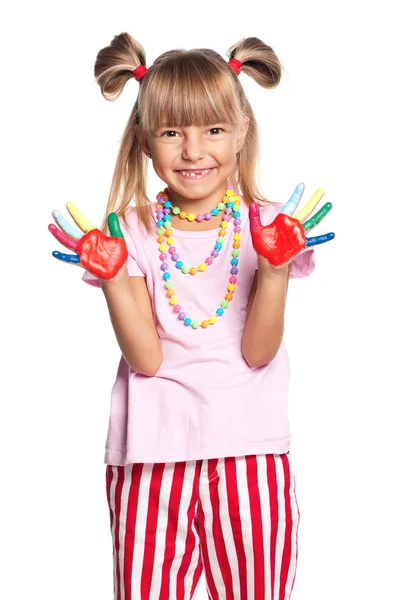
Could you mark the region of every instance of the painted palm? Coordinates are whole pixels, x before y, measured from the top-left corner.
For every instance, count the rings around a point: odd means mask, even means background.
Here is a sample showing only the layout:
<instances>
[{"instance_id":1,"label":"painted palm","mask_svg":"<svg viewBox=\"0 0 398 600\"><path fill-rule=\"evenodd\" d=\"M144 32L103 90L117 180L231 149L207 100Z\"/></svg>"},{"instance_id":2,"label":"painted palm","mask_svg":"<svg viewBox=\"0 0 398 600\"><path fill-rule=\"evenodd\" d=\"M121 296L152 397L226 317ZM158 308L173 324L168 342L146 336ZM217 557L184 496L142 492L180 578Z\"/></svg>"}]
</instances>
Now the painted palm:
<instances>
[{"instance_id":1,"label":"painted palm","mask_svg":"<svg viewBox=\"0 0 398 600\"><path fill-rule=\"evenodd\" d=\"M300 211L294 215L299 204L304 190L304 184L298 183L291 197L271 224L263 227L260 217L259 207L256 202L252 202L249 208L250 228L254 249L274 266L280 266L290 261L305 247L321 244L332 240L335 236L333 232L314 237L306 237L306 233L315 227L328 213L333 206L329 201L315 214L309 218L325 193L323 188L318 189Z\"/></svg>"},{"instance_id":2,"label":"painted palm","mask_svg":"<svg viewBox=\"0 0 398 600\"><path fill-rule=\"evenodd\" d=\"M110 237L104 234L90 223L80 212L72 202L67 202L66 206L71 216L81 231L72 226L56 209L51 213L58 226L51 224L47 225L49 230L59 242L69 249L73 250L76 254L67 254L56 251L52 253L54 257L62 261L79 265L85 268L98 277L105 280L111 280L116 275L127 259L128 252L117 214L113 212L108 215L108 222Z\"/></svg>"}]
</instances>

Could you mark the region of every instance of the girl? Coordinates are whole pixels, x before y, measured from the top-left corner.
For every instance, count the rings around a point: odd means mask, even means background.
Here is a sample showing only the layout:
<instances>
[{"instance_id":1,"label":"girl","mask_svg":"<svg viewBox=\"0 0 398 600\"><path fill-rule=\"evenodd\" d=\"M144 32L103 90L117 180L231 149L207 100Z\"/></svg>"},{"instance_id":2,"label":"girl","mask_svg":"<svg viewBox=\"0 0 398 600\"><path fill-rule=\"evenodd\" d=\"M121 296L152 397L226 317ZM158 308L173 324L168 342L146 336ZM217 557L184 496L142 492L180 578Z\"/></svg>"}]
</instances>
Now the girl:
<instances>
[{"instance_id":1,"label":"girl","mask_svg":"<svg viewBox=\"0 0 398 600\"><path fill-rule=\"evenodd\" d=\"M256 37L243 39L228 50L229 62L211 49L173 50L160 55L148 69L142 46L127 33L121 33L96 56L95 75L105 99L117 99L130 77L140 82L138 96L122 138L107 209L110 237L104 219L101 232L86 221L71 202L66 207L82 231L70 227L57 210L52 213L59 227L48 226L57 239L78 253L72 256L54 252L55 257L85 266L84 282L102 288L122 355L113 389L105 456L107 494L113 543L115 599L192 599L203 569L209 599L290 599L296 573L299 515L291 456L287 404L290 365L283 340L284 314L289 278L307 277L314 269L314 249L303 246L331 239L332 235L309 239L304 236L332 206L326 208L302 225L325 192L320 189L297 217L292 217L304 189L300 183L281 214L281 207L262 197L254 180L260 142L255 117L238 77L241 70L267 89L280 83L281 65L273 50ZM148 157L165 185L153 201L146 193Z\"/></svg>"}]
</instances>

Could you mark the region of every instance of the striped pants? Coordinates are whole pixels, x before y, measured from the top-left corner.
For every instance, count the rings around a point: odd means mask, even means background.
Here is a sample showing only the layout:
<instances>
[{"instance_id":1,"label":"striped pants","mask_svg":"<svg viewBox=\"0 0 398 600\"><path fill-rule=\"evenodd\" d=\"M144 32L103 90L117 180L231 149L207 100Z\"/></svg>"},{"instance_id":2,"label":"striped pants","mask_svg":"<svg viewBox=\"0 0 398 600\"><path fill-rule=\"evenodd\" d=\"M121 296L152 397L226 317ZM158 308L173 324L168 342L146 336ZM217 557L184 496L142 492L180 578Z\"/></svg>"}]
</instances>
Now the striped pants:
<instances>
[{"instance_id":1,"label":"striped pants","mask_svg":"<svg viewBox=\"0 0 398 600\"><path fill-rule=\"evenodd\" d=\"M114 600L186 600L194 598L199 579L204 569L208 598L212 600L286 600L290 598L295 579L297 560L297 538L300 515L296 497L295 480L290 454L264 454L168 463L131 463L125 466L106 465L106 486L113 546L114 580Z\"/></svg>"}]
</instances>

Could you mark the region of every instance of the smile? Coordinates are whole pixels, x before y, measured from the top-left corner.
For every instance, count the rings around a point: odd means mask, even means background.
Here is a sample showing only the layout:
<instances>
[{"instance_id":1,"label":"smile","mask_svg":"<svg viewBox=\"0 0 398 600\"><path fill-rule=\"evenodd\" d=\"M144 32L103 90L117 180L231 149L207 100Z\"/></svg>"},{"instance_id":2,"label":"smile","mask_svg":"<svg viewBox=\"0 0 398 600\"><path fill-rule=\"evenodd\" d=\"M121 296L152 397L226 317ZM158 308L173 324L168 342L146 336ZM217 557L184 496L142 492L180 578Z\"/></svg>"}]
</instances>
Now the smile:
<instances>
[{"instance_id":1,"label":"smile","mask_svg":"<svg viewBox=\"0 0 398 600\"><path fill-rule=\"evenodd\" d=\"M213 169L212 167L211 169L183 170L177 171L178 174L186 179L190 179L194 180L201 179L207 176Z\"/></svg>"}]
</instances>

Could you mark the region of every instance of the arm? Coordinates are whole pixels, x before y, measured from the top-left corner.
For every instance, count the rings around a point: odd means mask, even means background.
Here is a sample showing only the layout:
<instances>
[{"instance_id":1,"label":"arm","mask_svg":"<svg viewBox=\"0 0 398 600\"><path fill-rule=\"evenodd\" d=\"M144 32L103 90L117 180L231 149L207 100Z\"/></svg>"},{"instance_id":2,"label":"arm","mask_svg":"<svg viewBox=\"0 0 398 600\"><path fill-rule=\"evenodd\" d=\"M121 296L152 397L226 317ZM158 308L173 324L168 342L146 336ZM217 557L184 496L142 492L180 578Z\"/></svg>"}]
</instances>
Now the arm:
<instances>
[{"instance_id":1,"label":"arm","mask_svg":"<svg viewBox=\"0 0 398 600\"><path fill-rule=\"evenodd\" d=\"M149 377L156 375L163 361L161 343L155 327L149 295L146 284L145 277L137 276L129 277L125 264L116 277L109 281L101 281L101 287L107 302L111 320L120 349L126 361L133 370Z\"/></svg>"},{"instance_id":2,"label":"arm","mask_svg":"<svg viewBox=\"0 0 398 600\"><path fill-rule=\"evenodd\" d=\"M242 337L242 354L249 366L253 368L257 368L270 362L276 355L282 342L284 329L284 315L287 293L289 274L289 266L276 270L268 268L264 265L263 261L259 260L259 268L255 274L249 300L246 322Z\"/></svg>"}]
</instances>

